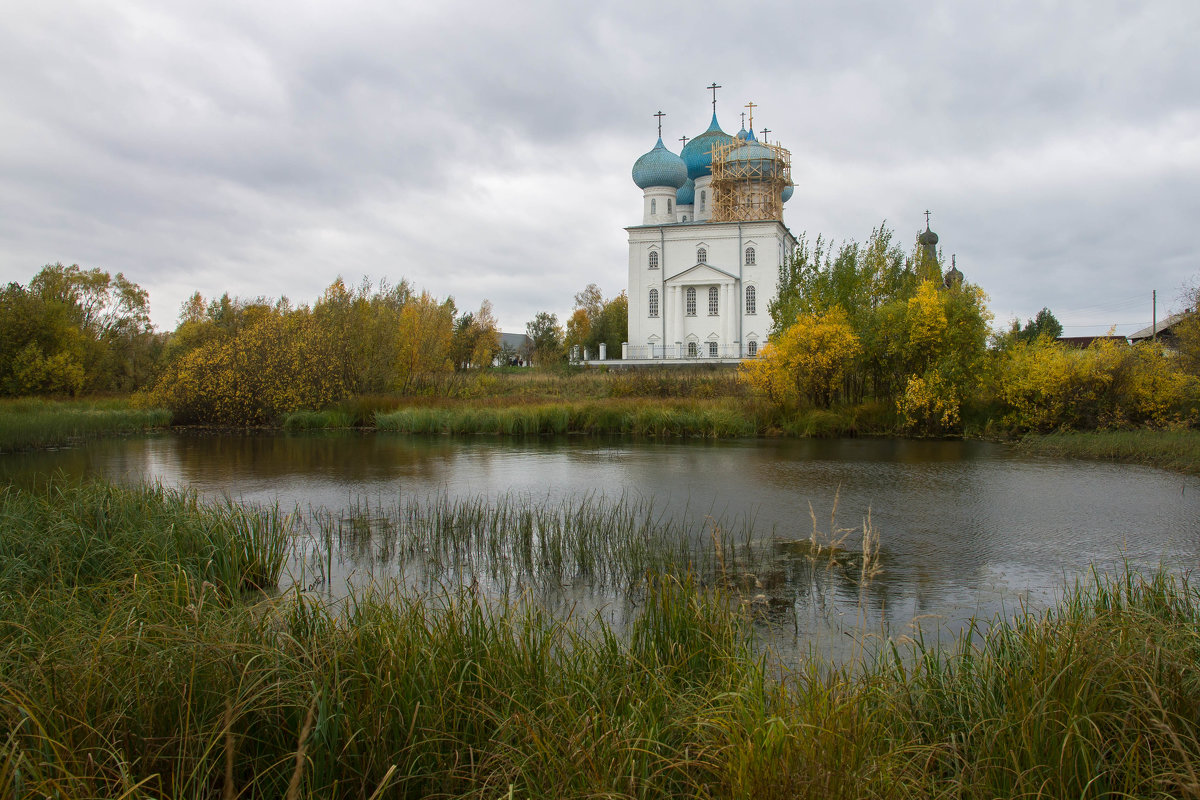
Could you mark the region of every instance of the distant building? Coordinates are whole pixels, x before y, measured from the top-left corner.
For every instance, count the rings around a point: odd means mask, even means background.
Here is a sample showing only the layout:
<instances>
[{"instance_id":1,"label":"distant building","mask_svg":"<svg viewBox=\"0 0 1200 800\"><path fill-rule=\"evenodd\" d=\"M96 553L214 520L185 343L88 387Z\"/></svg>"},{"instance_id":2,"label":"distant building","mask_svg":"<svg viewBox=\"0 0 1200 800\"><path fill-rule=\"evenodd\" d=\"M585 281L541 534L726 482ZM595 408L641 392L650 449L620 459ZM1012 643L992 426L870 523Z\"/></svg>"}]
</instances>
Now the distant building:
<instances>
[{"instance_id":1,"label":"distant building","mask_svg":"<svg viewBox=\"0 0 1200 800\"><path fill-rule=\"evenodd\" d=\"M1057 337L1056 341L1066 346L1081 349L1085 349L1094 343L1102 341L1110 341L1125 345L1129 343L1125 336L1114 335L1098 335L1094 336L1081 336Z\"/></svg>"},{"instance_id":2,"label":"distant building","mask_svg":"<svg viewBox=\"0 0 1200 800\"><path fill-rule=\"evenodd\" d=\"M1185 319L1196 312L1190 308L1182 312L1169 316L1155 324L1142 329L1129 336L1130 341L1134 343L1155 339L1163 343L1167 348L1173 348L1177 345L1176 327Z\"/></svg>"},{"instance_id":3,"label":"distant building","mask_svg":"<svg viewBox=\"0 0 1200 800\"><path fill-rule=\"evenodd\" d=\"M659 112L659 138L654 147L634 162L632 180L643 192L643 223L628 227L628 337L623 358L630 360L668 359L672 360L705 359L733 362L759 354L771 324L767 305L776 296L779 267L790 259L797 241L782 220L784 203L793 195L789 151L780 146L758 138L753 129L753 103L750 107L750 126L731 136L723 131L717 121L714 83L713 116L708 129L686 142L678 156L664 146Z\"/></svg>"},{"instance_id":4,"label":"distant building","mask_svg":"<svg viewBox=\"0 0 1200 800\"><path fill-rule=\"evenodd\" d=\"M532 349L532 341L529 336L523 333L509 333L497 332L499 350L493 362L493 366L525 366L529 364L529 360Z\"/></svg>"}]
</instances>

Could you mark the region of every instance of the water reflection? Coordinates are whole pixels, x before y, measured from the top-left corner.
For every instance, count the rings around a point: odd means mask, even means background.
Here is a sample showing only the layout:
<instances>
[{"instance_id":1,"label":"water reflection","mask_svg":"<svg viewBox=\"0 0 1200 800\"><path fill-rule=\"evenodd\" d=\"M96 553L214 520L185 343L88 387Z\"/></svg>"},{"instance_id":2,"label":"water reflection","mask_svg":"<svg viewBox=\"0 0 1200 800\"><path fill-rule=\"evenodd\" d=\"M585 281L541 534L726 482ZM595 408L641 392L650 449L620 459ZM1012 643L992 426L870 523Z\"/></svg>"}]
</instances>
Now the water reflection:
<instances>
[{"instance_id":1,"label":"water reflection","mask_svg":"<svg viewBox=\"0 0 1200 800\"><path fill-rule=\"evenodd\" d=\"M913 619L943 619L950 628L1028 603L1048 604L1065 583L1094 564L1104 569L1124 559L1141 566L1165 562L1177 569L1193 568L1200 553L1200 479L1146 468L1015 456L1003 446L977 442L878 440L695 442L576 439L526 440L421 438L355 433L288 435L173 434L97 441L81 447L0 457L0 473L11 482L54 471L131 481L152 480L249 501L324 510L339 517L357 504L396 505L407 498L513 498L529 506L584 498L649 502L661 517L679 521L679 537L697 554L712 553L714 530L743 549L742 561L728 566L729 579L743 587L750 603L758 596L775 638L834 642L868 629L902 633ZM402 566L375 535L311 541L313 568L318 557L344 582L386 576L433 582L446 579L407 560ZM849 555L829 568L804 551L816 518L819 530L859 529L868 514L880 535L879 573L864 583ZM541 593L548 603L603 608L619 618L625 598L576 580L552 588L529 581L520 588ZM847 555L861 551L861 532L849 534L844 543Z\"/></svg>"}]
</instances>

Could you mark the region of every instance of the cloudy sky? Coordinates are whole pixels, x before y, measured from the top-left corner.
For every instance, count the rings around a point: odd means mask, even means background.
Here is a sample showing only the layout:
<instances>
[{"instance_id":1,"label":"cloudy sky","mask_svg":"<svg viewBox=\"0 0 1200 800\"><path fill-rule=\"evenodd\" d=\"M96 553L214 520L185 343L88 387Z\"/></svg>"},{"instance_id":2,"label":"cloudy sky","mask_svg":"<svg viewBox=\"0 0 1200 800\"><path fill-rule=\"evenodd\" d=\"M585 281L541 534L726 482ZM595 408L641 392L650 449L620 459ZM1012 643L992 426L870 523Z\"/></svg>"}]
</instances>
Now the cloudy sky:
<instances>
[{"instance_id":1,"label":"cloudy sky","mask_svg":"<svg viewBox=\"0 0 1200 800\"><path fill-rule=\"evenodd\" d=\"M885 219L908 250L928 208L946 254L989 293L997 323L1050 306L1074 336L1149 325L1152 290L1158 289L1159 315L1177 307L1181 287L1200 281L1200 6L1195 0L992 3L937 2L578 3L570 2L225 2L64 2L10 3L0 30L0 280L26 283L43 264L59 262L122 272L149 290L155 324L172 330L182 301L193 292L313 301L336 276L409 281L468 310L489 298L505 330L520 331L538 310L567 315L575 292L595 281L609 297L625 288L626 226L640 222L641 196L629 177L633 161L655 143L655 111L664 110L664 140L674 149L709 125L711 81L719 83L717 113L725 131L736 132L745 102L756 102L755 124L791 150L796 191L784 217L793 232L860 241Z\"/></svg>"}]
</instances>

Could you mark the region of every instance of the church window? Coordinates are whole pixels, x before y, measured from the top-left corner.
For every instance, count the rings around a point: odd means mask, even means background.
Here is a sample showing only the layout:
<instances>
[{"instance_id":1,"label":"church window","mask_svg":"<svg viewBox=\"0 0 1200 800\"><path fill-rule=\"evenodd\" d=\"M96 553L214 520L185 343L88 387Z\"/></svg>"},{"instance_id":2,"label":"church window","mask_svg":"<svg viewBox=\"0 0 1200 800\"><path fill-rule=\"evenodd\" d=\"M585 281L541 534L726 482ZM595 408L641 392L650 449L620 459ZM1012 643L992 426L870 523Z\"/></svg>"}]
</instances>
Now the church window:
<instances>
[{"instance_id":1,"label":"church window","mask_svg":"<svg viewBox=\"0 0 1200 800\"><path fill-rule=\"evenodd\" d=\"M671 199L667 199L667 213L670 214L672 213L672 201Z\"/></svg>"},{"instance_id":2,"label":"church window","mask_svg":"<svg viewBox=\"0 0 1200 800\"><path fill-rule=\"evenodd\" d=\"M752 247L747 247L745 250L745 265L750 266L755 265L756 259L755 249Z\"/></svg>"},{"instance_id":3,"label":"church window","mask_svg":"<svg viewBox=\"0 0 1200 800\"><path fill-rule=\"evenodd\" d=\"M696 316L696 291L694 287L688 287L685 294L686 312L686 316Z\"/></svg>"},{"instance_id":4,"label":"church window","mask_svg":"<svg viewBox=\"0 0 1200 800\"><path fill-rule=\"evenodd\" d=\"M718 346L717 342L708 342L709 356L712 357L717 357L718 353Z\"/></svg>"},{"instance_id":5,"label":"church window","mask_svg":"<svg viewBox=\"0 0 1200 800\"><path fill-rule=\"evenodd\" d=\"M708 290L708 316L716 316L719 312L719 290L717 286L710 286Z\"/></svg>"},{"instance_id":6,"label":"church window","mask_svg":"<svg viewBox=\"0 0 1200 800\"><path fill-rule=\"evenodd\" d=\"M659 317L659 293L657 289L651 289L649 293L648 303L649 317Z\"/></svg>"},{"instance_id":7,"label":"church window","mask_svg":"<svg viewBox=\"0 0 1200 800\"><path fill-rule=\"evenodd\" d=\"M697 262L702 264L707 263L707 253L706 248L700 247L697 251Z\"/></svg>"},{"instance_id":8,"label":"church window","mask_svg":"<svg viewBox=\"0 0 1200 800\"><path fill-rule=\"evenodd\" d=\"M690 357L698 357L698 347L697 343L693 341L688 341L687 354Z\"/></svg>"},{"instance_id":9,"label":"church window","mask_svg":"<svg viewBox=\"0 0 1200 800\"><path fill-rule=\"evenodd\" d=\"M700 197L699 210L704 212L706 204L706 191L702 190L700 193Z\"/></svg>"},{"instance_id":10,"label":"church window","mask_svg":"<svg viewBox=\"0 0 1200 800\"><path fill-rule=\"evenodd\" d=\"M651 199L651 206L650 210L651 214L652 215L656 214L656 199Z\"/></svg>"},{"instance_id":11,"label":"church window","mask_svg":"<svg viewBox=\"0 0 1200 800\"><path fill-rule=\"evenodd\" d=\"M746 308L745 313L748 315L752 315L756 314L756 287L752 286L747 286L745 292L745 296Z\"/></svg>"},{"instance_id":12,"label":"church window","mask_svg":"<svg viewBox=\"0 0 1200 800\"><path fill-rule=\"evenodd\" d=\"M752 357L757 356L758 346L757 341L753 340L750 340L747 345L747 354Z\"/></svg>"},{"instance_id":13,"label":"church window","mask_svg":"<svg viewBox=\"0 0 1200 800\"><path fill-rule=\"evenodd\" d=\"M649 269L659 269L659 255L657 251L651 251L649 255Z\"/></svg>"}]
</instances>

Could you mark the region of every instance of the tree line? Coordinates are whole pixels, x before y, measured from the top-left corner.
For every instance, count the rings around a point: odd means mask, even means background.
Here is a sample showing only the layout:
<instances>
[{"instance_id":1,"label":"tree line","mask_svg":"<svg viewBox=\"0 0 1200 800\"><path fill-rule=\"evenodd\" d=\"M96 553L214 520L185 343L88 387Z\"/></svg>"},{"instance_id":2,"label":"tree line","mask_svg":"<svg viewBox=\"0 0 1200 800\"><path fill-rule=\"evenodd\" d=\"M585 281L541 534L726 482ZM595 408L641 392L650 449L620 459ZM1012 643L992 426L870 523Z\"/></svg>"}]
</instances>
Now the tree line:
<instances>
[{"instance_id":1,"label":"tree line","mask_svg":"<svg viewBox=\"0 0 1200 800\"><path fill-rule=\"evenodd\" d=\"M984 290L955 273L945 274L942 256L917 247L906 254L884 223L863 243L849 241L835 249L819 235L812 243L802 236L792 258L779 269L779 292L769 305L773 327L760 357L740 369L743 382L781 406L830 408L836 404L878 403L894 414L899 430L928 435L961 432L965 414L974 418L975 427L1009 431L1029 431L1143 425L1162 427L1196 424L1200 397L1200 316L1193 314L1179 326L1177 347L1171 352L1152 342L1129 347L1107 339L1080 350L1057 340L1063 328L1047 307L1023 326L1014 320L1006 331L992 331ZM1200 292L1193 288L1188 296L1194 309Z\"/></svg>"}]
</instances>

